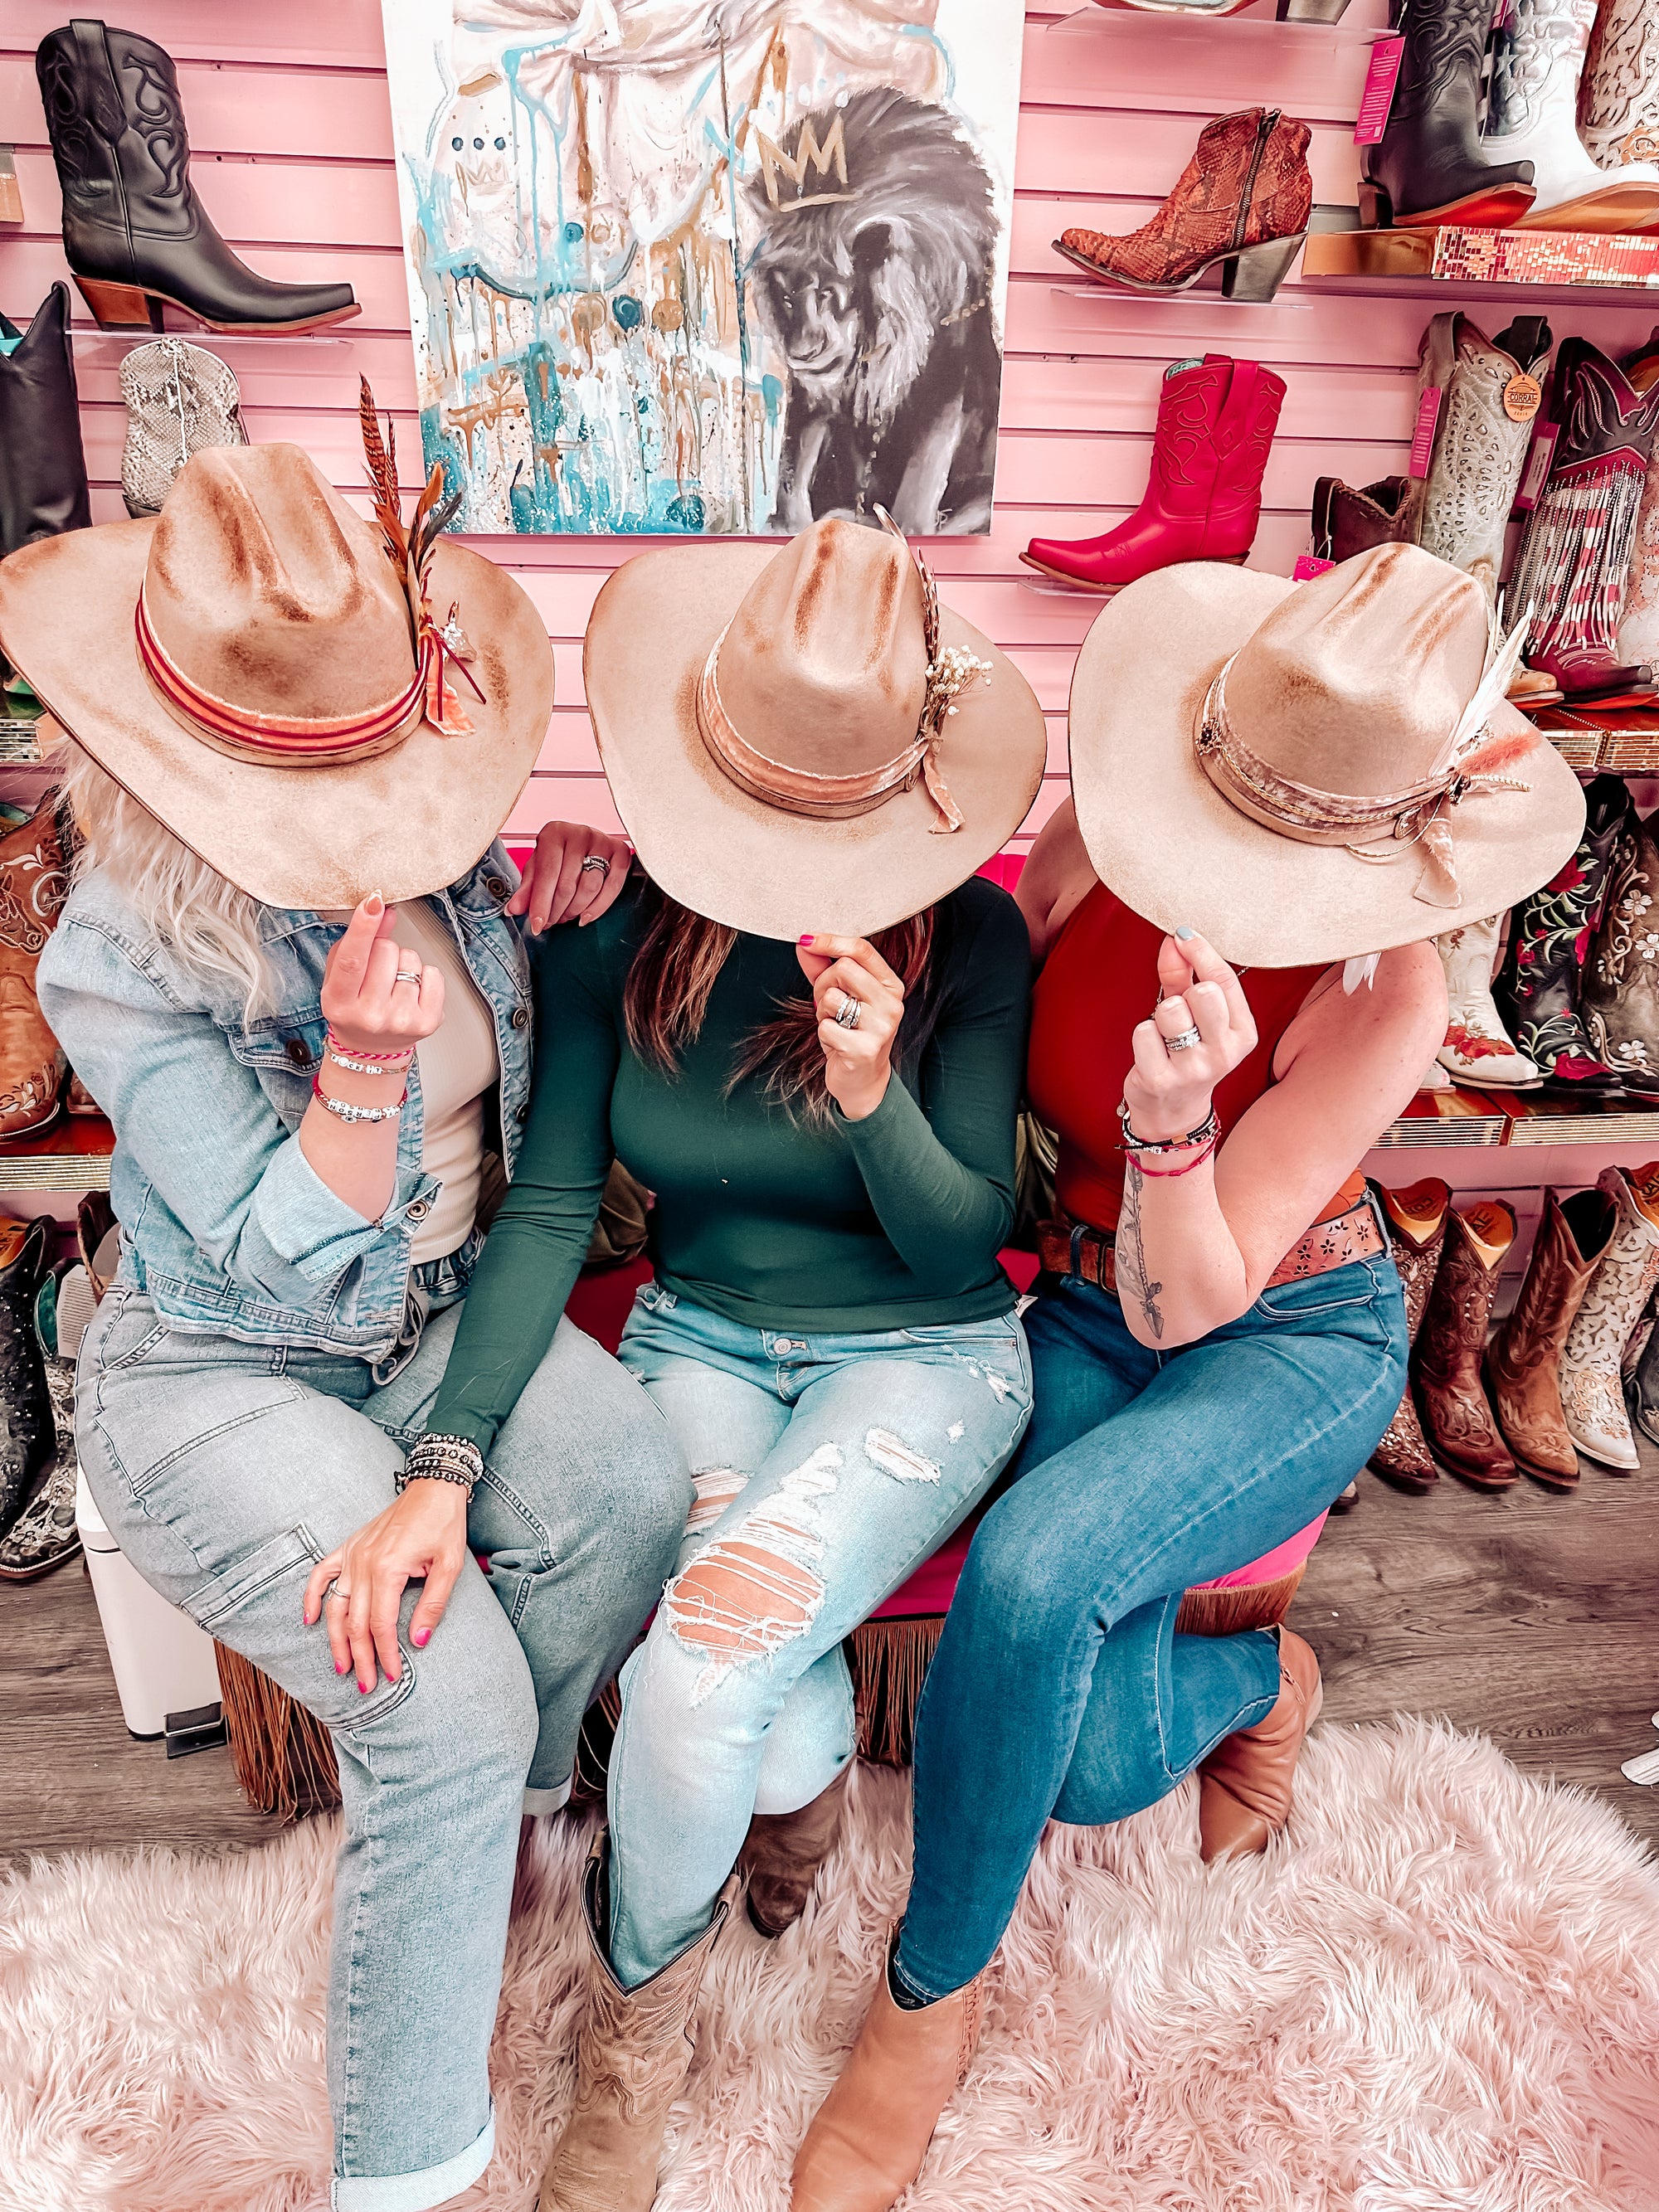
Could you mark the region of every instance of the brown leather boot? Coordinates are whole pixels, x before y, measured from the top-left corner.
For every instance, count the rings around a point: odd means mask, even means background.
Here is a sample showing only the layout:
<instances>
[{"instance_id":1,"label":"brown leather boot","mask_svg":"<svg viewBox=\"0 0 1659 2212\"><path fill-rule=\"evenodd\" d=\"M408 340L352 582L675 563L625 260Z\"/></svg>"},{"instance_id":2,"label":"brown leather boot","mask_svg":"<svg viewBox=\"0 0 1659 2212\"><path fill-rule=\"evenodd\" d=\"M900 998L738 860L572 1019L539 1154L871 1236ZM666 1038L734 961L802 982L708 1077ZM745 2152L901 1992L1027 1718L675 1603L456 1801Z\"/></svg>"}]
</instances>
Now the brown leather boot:
<instances>
[{"instance_id":1,"label":"brown leather boot","mask_svg":"<svg viewBox=\"0 0 1659 2212\"><path fill-rule=\"evenodd\" d=\"M1518 1465L1541 1485L1559 1490L1575 1489L1580 1480L1577 1449L1567 1429L1559 1390L1559 1363L1568 1333L1597 1261L1618 1224L1618 1207L1609 1193L1599 1188L1574 1193L1563 1205L1553 1189L1545 1193L1545 1207L1520 1297L1487 1352L1486 1370L1501 1430Z\"/></svg>"},{"instance_id":2,"label":"brown leather boot","mask_svg":"<svg viewBox=\"0 0 1659 2212\"><path fill-rule=\"evenodd\" d=\"M750 1923L769 1940L781 1936L799 1918L812 1892L819 1869L840 1832L847 1790L854 1760L849 1759L829 1786L805 1808L787 1814L754 1816L738 1863L739 1872L748 1876L746 1907Z\"/></svg>"},{"instance_id":3,"label":"brown leather boot","mask_svg":"<svg viewBox=\"0 0 1659 2212\"><path fill-rule=\"evenodd\" d=\"M1377 1193L1389 1221L1394 1255L1402 1285L1410 1344L1416 1344L1443 1249L1451 1193L1443 1179L1431 1176L1400 1191L1378 1188ZM1373 1472L1398 1490L1421 1495L1435 1486L1439 1480L1408 1388L1369 1463Z\"/></svg>"},{"instance_id":4,"label":"brown leather boot","mask_svg":"<svg viewBox=\"0 0 1659 2212\"><path fill-rule=\"evenodd\" d=\"M789 2212L887 2212L919 2174L939 2116L968 2074L980 2036L982 1977L927 2007L908 2011L894 2002L884 1964L873 2002L843 2070L813 2120L797 2155L792 2176Z\"/></svg>"},{"instance_id":5,"label":"brown leather boot","mask_svg":"<svg viewBox=\"0 0 1659 2212\"><path fill-rule=\"evenodd\" d=\"M45 1130L58 1116L64 1062L59 1047L40 1010L34 983L38 963L66 895L66 872L57 826L54 799L47 798L30 820L0 834L0 1139L13 1139Z\"/></svg>"},{"instance_id":6,"label":"brown leather boot","mask_svg":"<svg viewBox=\"0 0 1659 2212\"><path fill-rule=\"evenodd\" d=\"M1412 1380L1417 1409L1431 1446L1443 1464L1470 1486L1485 1490L1507 1489L1519 1479L1483 1386L1482 1364L1490 1314L1502 1264L1516 1231L1514 1211L1502 1200L1483 1200L1466 1210L1452 1209L1448 1217L1442 1257L1413 1355Z\"/></svg>"},{"instance_id":7,"label":"brown leather boot","mask_svg":"<svg viewBox=\"0 0 1659 2212\"><path fill-rule=\"evenodd\" d=\"M1200 1857L1206 1863L1228 1856L1264 1852L1271 1836L1283 1827L1291 1810L1294 1771L1302 1745L1322 1705L1322 1685L1316 1656L1304 1640L1285 1629L1279 1631L1280 1687L1279 1698L1263 1721L1226 1737L1199 1766Z\"/></svg>"},{"instance_id":8,"label":"brown leather boot","mask_svg":"<svg viewBox=\"0 0 1659 2212\"><path fill-rule=\"evenodd\" d=\"M737 1894L738 1876L727 1880L706 1932L640 1987L627 1991L617 1983L608 1960L608 1838L601 1833L588 1860L583 1883L584 1920L588 1937L586 1965L587 2009L579 2033L576 2094L565 2128L544 2172L538 2212L648 2212L657 2196L661 2146L670 2110L683 2088L693 2055L695 2013L706 1966Z\"/></svg>"}]
</instances>

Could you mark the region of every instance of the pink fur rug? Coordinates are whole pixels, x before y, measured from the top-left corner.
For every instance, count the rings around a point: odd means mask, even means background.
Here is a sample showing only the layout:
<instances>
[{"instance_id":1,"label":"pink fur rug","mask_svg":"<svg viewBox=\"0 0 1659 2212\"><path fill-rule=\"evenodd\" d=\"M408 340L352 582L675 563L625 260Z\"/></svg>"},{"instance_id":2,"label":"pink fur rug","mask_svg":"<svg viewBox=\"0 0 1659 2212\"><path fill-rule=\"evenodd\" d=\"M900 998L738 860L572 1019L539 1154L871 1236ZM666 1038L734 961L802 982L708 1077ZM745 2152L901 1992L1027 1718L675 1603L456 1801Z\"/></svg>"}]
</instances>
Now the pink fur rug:
<instances>
[{"instance_id":1,"label":"pink fur rug","mask_svg":"<svg viewBox=\"0 0 1659 2212\"><path fill-rule=\"evenodd\" d=\"M1052 1830L994 1972L980 2057L942 2124L907 2212L1653 2212L1659 2205L1659 1870L1608 1808L1578 1794L1524 1779L1486 1741L1409 1720L1387 1728L1321 1730L1307 1748L1291 1828L1261 1862L1203 1869L1190 1790L1116 1830ZM332 1828L315 1823L246 1858L82 1857L41 1867L0 1889L0 2204L6 2212L307 2212L327 2205L328 2149L320 2020ZM803 1924L773 1948L738 1928L717 1949L705 1998L698 2058L672 2136L659 2212L783 2212L791 2153L856 2029L906 1874L908 1788L902 1777L866 1769L852 1798L852 1826ZM568 2095L580 1948L574 1895L588 1830L564 1817L543 1824L520 1888L494 2058L500 2148L490 2174L460 2202L471 2212L530 2212L546 2141Z\"/></svg>"}]
</instances>

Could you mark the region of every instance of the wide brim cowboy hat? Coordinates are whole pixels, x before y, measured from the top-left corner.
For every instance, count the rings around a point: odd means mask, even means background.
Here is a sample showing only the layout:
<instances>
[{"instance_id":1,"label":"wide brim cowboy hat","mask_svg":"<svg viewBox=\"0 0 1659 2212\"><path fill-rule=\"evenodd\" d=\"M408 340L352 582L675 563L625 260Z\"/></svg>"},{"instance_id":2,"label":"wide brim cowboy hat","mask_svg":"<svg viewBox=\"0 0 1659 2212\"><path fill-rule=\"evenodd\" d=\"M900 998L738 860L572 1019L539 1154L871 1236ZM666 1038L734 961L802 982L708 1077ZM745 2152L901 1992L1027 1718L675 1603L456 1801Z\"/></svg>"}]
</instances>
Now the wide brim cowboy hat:
<instances>
[{"instance_id":1,"label":"wide brim cowboy hat","mask_svg":"<svg viewBox=\"0 0 1659 2212\"><path fill-rule=\"evenodd\" d=\"M617 569L601 589L586 634L586 694L615 805L646 871L669 896L699 915L755 935L793 941L810 931L867 936L915 915L954 890L1004 846L1027 814L1042 779L1048 738L1039 703L1018 670L989 639L947 606L938 607L938 652L970 655L983 669L945 711L935 760L961 825L945 832L930 785L934 764L860 811L830 818L785 805L739 781L708 738L706 671L730 628L720 672L758 775L811 784L803 763L833 770L855 763L861 700L875 729L892 702L879 678L922 691L921 599L902 539L842 519L817 523L787 546L708 542L643 553ZM739 616L745 608L768 611L757 627L785 665L766 675L744 663ZM899 629L876 642L890 574L902 582ZM873 740L875 755L914 730L915 705L896 710L895 737ZM844 615L829 622L813 614L814 577ZM816 728L833 724L848 753L813 750Z\"/></svg>"},{"instance_id":2,"label":"wide brim cowboy hat","mask_svg":"<svg viewBox=\"0 0 1659 2212\"><path fill-rule=\"evenodd\" d=\"M1449 740L1490 659L1485 597L1475 580L1413 546L1389 544L1304 583L1218 563L1181 564L1144 577L1116 595L1093 623L1075 665L1070 708L1071 778L1079 828L1097 875L1133 910L1164 930L1193 927L1232 963L1277 968L1335 961L1422 940L1504 909L1551 879L1575 850L1584 821L1584 798L1572 769L1542 735L1498 695L1462 765L1467 789L1350 832L1325 826L1356 793L1369 805L1400 787L1421 790L1437 732ZM1206 722L1221 678L1223 702L1242 672L1253 720L1241 772ZM1273 755L1265 803L1250 787L1263 752ZM1389 757L1391 715L1398 757Z\"/></svg>"},{"instance_id":3,"label":"wide brim cowboy hat","mask_svg":"<svg viewBox=\"0 0 1659 2212\"><path fill-rule=\"evenodd\" d=\"M0 563L0 644L53 717L95 762L207 864L253 898L282 908L345 908L377 890L391 902L432 893L465 876L497 836L534 766L553 704L552 654L544 623L522 587L486 558L441 536L430 546L422 578L434 623L447 628L462 660L433 653L439 677L397 729L340 759L303 758L307 717L368 715L381 693L414 696L425 669L404 586L373 526L347 507L296 447L258 446L202 451L185 464L158 517L90 527L40 541ZM179 698L157 685L176 666L164 638L150 666L137 618L143 597L159 631L170 616L206 704L179 678ZM248 708L263 709L228 736L191 718ZM261 757L262 731L291 731L294 757ZM460 715L438 705L446 682Z\"/></svg>"}]
</instances>

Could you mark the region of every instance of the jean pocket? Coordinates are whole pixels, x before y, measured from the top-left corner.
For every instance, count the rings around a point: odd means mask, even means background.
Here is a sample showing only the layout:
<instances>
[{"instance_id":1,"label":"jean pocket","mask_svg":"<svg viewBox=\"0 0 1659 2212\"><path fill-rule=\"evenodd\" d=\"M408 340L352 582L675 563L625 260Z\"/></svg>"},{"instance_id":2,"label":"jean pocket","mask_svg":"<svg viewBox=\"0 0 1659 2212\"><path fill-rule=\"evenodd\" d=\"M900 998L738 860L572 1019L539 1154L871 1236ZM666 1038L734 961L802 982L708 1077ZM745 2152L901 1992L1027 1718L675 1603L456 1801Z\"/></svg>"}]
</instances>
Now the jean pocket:
<instances>
[{"instance_id":1,"label":"jean pocket","mask_svg":"<svg viewBox=\"0 0 1659 2212\"><path fill-rule=\"evenodd\" d=\"M301 1523L225 1562L188 1601L187 1608L201 1627L210 1634L279 1582L303 1572L307 1578L324 1555L308 1528Z\"/></svg>"},{"instance_id":2,"label":"jean pocket","mask_svg":"<svg viewBox=\"0 0 1659 2212\"><path fill-rule=\"evenodd\" d=\"M1312 1276L1266 1288L1254 1303L1250 1311L1265 1319L1282 1321L1311 1320L1374 1305L1382 1286L1370 1261L1362 1260Z\"/></svg>"}]
</instances>

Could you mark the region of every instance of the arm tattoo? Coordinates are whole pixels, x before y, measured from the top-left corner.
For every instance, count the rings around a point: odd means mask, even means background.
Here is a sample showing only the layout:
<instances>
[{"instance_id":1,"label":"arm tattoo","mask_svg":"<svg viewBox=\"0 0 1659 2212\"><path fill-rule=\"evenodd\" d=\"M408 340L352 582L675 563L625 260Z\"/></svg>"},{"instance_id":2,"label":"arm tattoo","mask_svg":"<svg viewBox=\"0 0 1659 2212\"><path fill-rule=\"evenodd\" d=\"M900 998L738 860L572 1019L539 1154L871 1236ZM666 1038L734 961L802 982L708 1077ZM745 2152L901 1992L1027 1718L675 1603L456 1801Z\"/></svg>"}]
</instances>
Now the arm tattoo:
<instances>
[{"instance_id":1,"label":"arm tattoo","mask_svg":"<svg viewBox=\"0 0 1659 2212\"><path fill-rule=\"evenodd\" d=\"M1161 1282L1148 1281L1140 1223L1141 1176L1137 1161L1127 1159L1124 1193L1115 1249L1120 1300L1133 1300L1139 1307L1153 1340L1162 1340L1164 1316L1156 1301L1164 1286Z\"/></svg>"}]
</instances>

